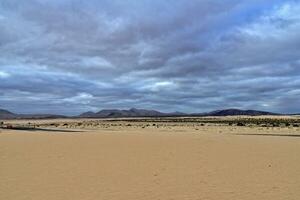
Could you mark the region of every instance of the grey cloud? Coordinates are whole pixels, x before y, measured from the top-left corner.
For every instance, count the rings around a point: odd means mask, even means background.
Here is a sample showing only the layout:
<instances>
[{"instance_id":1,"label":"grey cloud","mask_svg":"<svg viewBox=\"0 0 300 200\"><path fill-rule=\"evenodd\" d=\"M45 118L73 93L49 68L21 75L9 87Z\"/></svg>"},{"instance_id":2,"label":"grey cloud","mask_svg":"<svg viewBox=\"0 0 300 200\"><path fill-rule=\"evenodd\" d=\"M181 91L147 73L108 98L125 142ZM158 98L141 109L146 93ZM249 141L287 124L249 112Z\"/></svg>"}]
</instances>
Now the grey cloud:
<instances>
[{"instance_id":1,"label":"grey cloud","mask_svg":"<svg viewBox=\"0 0 300 200\"><path fill-rule=\"evenodd\" d=\"M300 112L294 102L300 96L297 91L299 87L300 41L300 4L295 1L250 1L246 0L214 1L203 0L183 1L112 1L46 0L30 0L22 2L15 0L2 0L0 6L0 105L23 112L38 111L48 111L54 113L76 114L82 111L106 108L118 108L139 107L173 111L199 112L230 107L246 108L285 112ZM289 102L291 106L285 106L284 101Z\"/></svg>"}]
</instances>

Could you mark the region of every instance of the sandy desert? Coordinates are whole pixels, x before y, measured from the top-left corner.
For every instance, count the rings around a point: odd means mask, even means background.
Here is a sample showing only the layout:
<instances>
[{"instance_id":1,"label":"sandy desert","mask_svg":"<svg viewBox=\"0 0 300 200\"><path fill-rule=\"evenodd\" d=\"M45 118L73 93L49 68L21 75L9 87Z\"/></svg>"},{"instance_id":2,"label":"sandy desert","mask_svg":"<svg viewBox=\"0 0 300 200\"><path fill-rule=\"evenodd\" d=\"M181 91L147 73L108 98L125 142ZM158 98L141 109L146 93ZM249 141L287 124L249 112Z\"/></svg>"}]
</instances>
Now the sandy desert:
<instances>
[{"instance_id":1,"label":"sandy desert","mask_svg":"<svg viewBox=\"0 0 300 200\"><path fill-rule=\"evenodd\" d=\"M224 117L222 118L203 118L115 119L111 120L83 119L37 120L12 120L3 122L12 125L18 129L0 129L0 199L11 200L57 200L128 199L159 199L163 200L204 199L219 200L246 199L290 199L300 199L300 138L299 117L272 117L258 118L262 121L268 121L264 124L234 124L235 121L256 121L257 117L244 118L236 117ZM281 119L291 121L288 127L280 122ZM274 119L279 123L274 127ZM35 128L24 129L30 125Z\"/></svg>"},{"instance_id":2,"label":"sandy desert","mask_svg":"<svg viewBox=\"0 0 300 200\"><path fill-rule=\"evenodd\" d=\"M300 200L300 0L81 0L0 0L0 200Z\"/></svg>"}]
</instances>

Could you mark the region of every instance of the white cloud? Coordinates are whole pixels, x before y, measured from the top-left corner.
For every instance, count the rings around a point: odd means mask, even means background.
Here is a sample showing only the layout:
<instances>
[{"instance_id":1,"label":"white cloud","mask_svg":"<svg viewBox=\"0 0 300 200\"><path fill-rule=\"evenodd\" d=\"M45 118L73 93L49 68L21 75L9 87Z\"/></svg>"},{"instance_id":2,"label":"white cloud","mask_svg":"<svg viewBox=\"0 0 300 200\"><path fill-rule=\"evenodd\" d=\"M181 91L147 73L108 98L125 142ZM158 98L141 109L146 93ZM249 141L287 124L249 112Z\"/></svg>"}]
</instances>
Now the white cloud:
<instances>
[{"instance_id":1,"label":"white cloud","mask_svg":"<svg viewBox=\"0 0 300 200\"><path fill-rule=\"evenodd\" d=\"M2 71L0 71L0 78L9 78L11 75L9 73Z\"/></svg>"},{"instance_id":2,"label":"white cloud","mask_svg":"<svg viewBox=\"0 0 300 200\"><path fill-rule=\"evenodd\" d=\"M157 87L167 87L173 85L174 85L174 83L169 81L163 81L161 82L157 82L152 86Z\"/></svg>"},{"instance_id":3,"label":"white cloud","mask_svg":"<svg viewBox=\"0 0 300 200\"><path fill-rule=\"evenodd\" d=\"M295 29L299 29L300 25L299 21L300 19L300 3L292 3L286 3L280 6L275 8L267 13L266 13L253 23L245 25L238 30L243 34L245 34L253 37L257 37L262 39L266 39L271 37L274 38L286 38L286 35L293 34Z\"/></svg>"},{"instance_id":4,"label":"white cloud","mask_svg":"<svg viewBox=\"0 0 300 200\"><path fill-rule=\"evenodd\" d=\"M86 58L83 58L81 62L81 66L89 68L111 68L113 67L112 63L111 63L107 60L103 58L99 57L90 57Z\"/></svg>"},{"instance_id":5,"label":"white cloud","mask_svg":"<svg viewBox=\"0 0 300 200\"><path fill-rule=\"evenodd\" d=\"M66 98L63 99L64 102L78 104L89 104L94 97L92 94L86 93L79 93L75 96Z\"/></svg>"},{"instance_id":6,"label":"white cloud","mask_svg":"<svg viewBox=\"0 0 300 200\"><path fill-rule=\"evenodd\" d=\"M176 85L174 82L170 81L159 81L161 82L157 82L148 86L148 90L149 89L152 91L158 91L166 89L173 89L177 86Z\"/></svg>"}]
</instances>

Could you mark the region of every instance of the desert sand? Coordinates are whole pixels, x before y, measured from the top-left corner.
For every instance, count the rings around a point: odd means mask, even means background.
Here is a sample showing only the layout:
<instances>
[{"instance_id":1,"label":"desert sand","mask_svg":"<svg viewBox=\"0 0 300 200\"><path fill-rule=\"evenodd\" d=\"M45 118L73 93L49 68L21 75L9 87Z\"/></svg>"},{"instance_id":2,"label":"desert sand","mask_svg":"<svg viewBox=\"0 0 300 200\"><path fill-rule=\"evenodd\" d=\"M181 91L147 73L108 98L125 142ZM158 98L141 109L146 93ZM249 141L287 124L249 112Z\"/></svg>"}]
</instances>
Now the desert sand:
<instances>
[{"instance_id":1,"label":"desert sand","mask_svg":"<svg viewBox=\"0 0 300 200\"><path fill-rule=\"evenodd\" d=\"M243 127L214 124L155 122L102 121L84 120L75 119L71 120L42 120L29 122L39 124L40 129L34 130L0 130L0 200L92 200L96 199L129 200L153 199L160 200L197 200L208 199L213 200L252 199L293 200L300 199L300 129L296 127ZM28 122L16 120L9 123L23 124Z\"/></svg>"}]
</instances>

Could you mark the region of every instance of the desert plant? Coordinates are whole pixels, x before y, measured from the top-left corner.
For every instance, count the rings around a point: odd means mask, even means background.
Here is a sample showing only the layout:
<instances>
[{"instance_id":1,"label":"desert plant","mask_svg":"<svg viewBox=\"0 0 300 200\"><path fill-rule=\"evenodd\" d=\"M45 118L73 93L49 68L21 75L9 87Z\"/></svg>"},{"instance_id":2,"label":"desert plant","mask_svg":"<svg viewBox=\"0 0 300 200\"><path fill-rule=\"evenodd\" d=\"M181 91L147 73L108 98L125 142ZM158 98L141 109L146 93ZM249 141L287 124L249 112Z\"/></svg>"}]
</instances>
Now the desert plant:
<instances>
[{"instance_id":1,"label":"desert plant","mask_svg":"<svg viewBox=\"0 0 300 200\"><path fill-rule=\"evenodd\" d=\"M239 122L238 121L237 126L245 126L245 124L241 122Z\"/></svg>"}]
</instances>

